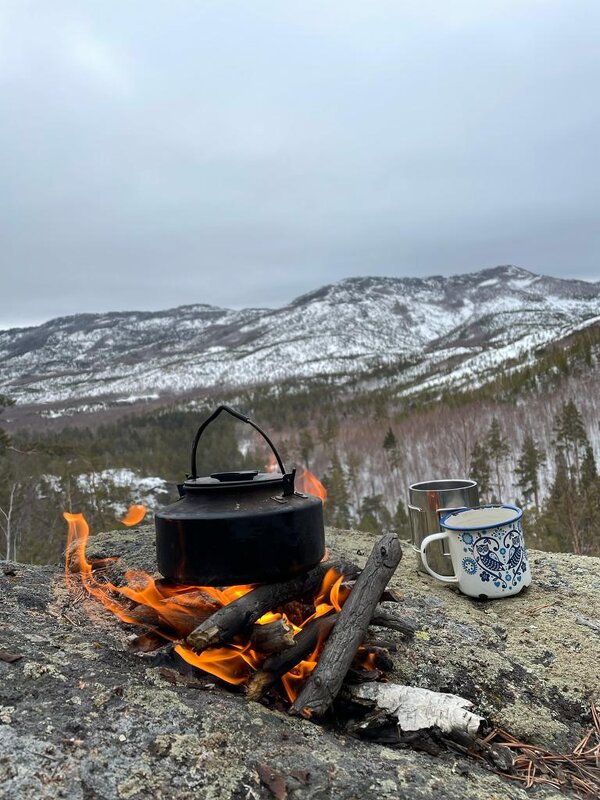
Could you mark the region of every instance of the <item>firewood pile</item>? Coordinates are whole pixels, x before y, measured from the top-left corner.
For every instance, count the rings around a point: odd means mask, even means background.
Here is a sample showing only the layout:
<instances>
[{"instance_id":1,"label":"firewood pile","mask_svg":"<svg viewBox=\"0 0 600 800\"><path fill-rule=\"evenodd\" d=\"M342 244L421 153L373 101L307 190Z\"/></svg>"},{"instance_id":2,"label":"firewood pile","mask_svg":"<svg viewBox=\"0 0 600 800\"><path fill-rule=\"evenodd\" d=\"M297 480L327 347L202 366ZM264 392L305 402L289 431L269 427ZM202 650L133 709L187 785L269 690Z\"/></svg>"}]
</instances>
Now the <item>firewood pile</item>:
<instances>
[{"instance_id":1,"label":"firewood pile","mask_svg":"<svg viewBox=\"0 0 600 800\"><path fill-rule=\"evenodd\" d=\"M93 584L89 572L85 583L93 589L93 594L125 621L143 627L145 631L131 639L130 650L143 653L156 653L158 664L179 659L183 670L186 664L222 678L232 685L243 685L249 699L257 701L271 693L280 694L283 680L291 706L290 711L306 717L321 717L330 709L346 678L355 683L379 679L391 664L390 653L394 643L368 632L371 625L397 631L408 637L414 633L414 625L382 605L380 601L398 599L386 587L403 555L397 536L387 534L376 544L363 570L347 560L330 558L309 571L285 582L257 586L224 604L207 596L207 587L181 587L170 597L151 598L166 588L158 581L152 583L152 593L148 591L147 577L130 573L127 586L116 586L102 576L112 562L90 563ZM240 653L251 668L245 678L227 671L226 662ZM69 559L69 576L78 570L79 561Z\"/></svg>"}]
</instances>

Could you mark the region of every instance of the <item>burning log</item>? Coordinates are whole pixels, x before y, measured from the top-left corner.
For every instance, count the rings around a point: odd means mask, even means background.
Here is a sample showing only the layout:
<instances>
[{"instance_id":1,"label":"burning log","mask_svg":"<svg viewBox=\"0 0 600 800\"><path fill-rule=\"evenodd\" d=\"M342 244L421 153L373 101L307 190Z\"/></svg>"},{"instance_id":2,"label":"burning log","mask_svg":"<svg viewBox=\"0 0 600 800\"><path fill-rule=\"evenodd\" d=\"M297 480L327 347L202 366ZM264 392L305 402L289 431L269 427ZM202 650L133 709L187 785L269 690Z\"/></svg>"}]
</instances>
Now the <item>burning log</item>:
<instances>
[{"instance_id":1,"label":"burning log","mask_svg":"<svg viewBox=\"0 0 600 800\"><path fill-rule=\"evenodd\" d=\"M253 700L260 700L280 678L295 667L312 653L319 643L327 639L337 620L339 614L335 613L311 620L293 640L293 647L266 660L259 671L250 678L248 685L248 699ZM383 627L387 627L401 632L408 636L414 634L415 626L378 606L370 623ZM376 658L377 666L386 671L394 668L389 652L397 647L394 643L376 638L365 641L366 647ZM375 678L378 672L373 670Z\"/></svg>"},{"instance_id":2,"label":"burning log","mask_svg":"<svg viewBox=\"0 0 600 800\"><path fill-rule=\"evenodd\" d=\"M294 646L293 626L283 616L269 622L254 625L250 639L253 649L263 654L272 654L279 653Z\"/></svg>"},{"instance_id":3,"label":"burning log","mask_svg":"<svg viewBox=\"0 0 600 800\"><path fill-rule=\"evenodd\" d=\"M375 545L363 570L357 579L353 589L343 606L334 629L327 641L316 666L292 706L292 711L307 716L321 716L328 709L340 690L345 676L365 636L372 617L382 593L402 558L402 550L397 536L388 533Z\"/></svg>"},{"instance_id":4,"label":"burning log","mask_svg":"<svg viewBox=\"0 0 600 800\"><path fill-rule=\"evenodd\" d=\"M210 616L221 606L203 592L196 590L175 595L159 600L154 607L140 604L127 611L128 618L140 625L153 629L160 635L161 631L167 633L174 633L181 637L185 637Z\"/></svg>"},{"instance_id":5,"label":"burning log","mask_svg":"<svg viewBox=\"0 0 600 800\"><path fill-rule=\"evenodd\" d=\"M264 614L288 602L318 591L327 572L331 569L343 572L344 566L339 562L321 562L311 570L288 581L260 586L219 609L188 635L186 642L196 652L230 641L233 637L250 627Z\"/></svg>"},{"instance_id":6,"label":"burning log","mask_svg":"<svg viewBox=\"0 0 600 800\"><path fill-rule=\"evenodd\" d=\"M283 676L311 654L320 642L327 638L336 623L339 614L335 613L313 619L295 636L293 647L269 658L263 664L261 669L250 678L248 686L248 699L253 700L258 700Z\"/></svg>"},{"instance_id":7,"label":"burning log","mask_svg":"<svg viewBox=\"0 0 600 800\"><path fill-rule=\"evenodd\" d=\"M308 657L314 651L318 644L327 638L336 622L338 613L312 619L293 640L293 646L284 652L273 656L265 661L260 670L249 679L248 696L249 700L260 700L280 678ZM412 636L417 628L414 624L399 617L378 604L369 624L396 630L407 636ZM397 648L395 643L371 637L363 642L369 651L375 656L377 666L388 672L393 666L389 653ZM377 671L373 669L373 675L377 677Z\"/></svg>"}]
</instances>

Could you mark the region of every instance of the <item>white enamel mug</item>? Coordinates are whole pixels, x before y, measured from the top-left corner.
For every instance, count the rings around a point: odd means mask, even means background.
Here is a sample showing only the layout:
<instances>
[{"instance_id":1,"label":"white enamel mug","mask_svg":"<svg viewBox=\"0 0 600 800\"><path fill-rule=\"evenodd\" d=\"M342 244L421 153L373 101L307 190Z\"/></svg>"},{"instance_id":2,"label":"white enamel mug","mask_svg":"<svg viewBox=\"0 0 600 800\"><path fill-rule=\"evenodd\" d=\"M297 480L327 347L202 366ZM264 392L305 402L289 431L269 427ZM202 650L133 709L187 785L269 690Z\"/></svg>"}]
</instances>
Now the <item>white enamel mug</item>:
<instances>
[{"instance_id":1,"label":"white enamel mug","mask_svg":"<svg viewBox=\"0 0 600 800\"><path fill-rule=\"evenodd\" d=\"M517 593L531 584L531 573L521 525L522 510L515 506L504 504L454 510L443 517L440 524L444 531L427 536L421 544L421 556L423 564L428 573L442 582L457 584L460 591L467 595L482 599L500 598ZM432 570L427 561L427 548L431 543L446 538L455 576L442 575Z\"/></svg>"}]
</instances>

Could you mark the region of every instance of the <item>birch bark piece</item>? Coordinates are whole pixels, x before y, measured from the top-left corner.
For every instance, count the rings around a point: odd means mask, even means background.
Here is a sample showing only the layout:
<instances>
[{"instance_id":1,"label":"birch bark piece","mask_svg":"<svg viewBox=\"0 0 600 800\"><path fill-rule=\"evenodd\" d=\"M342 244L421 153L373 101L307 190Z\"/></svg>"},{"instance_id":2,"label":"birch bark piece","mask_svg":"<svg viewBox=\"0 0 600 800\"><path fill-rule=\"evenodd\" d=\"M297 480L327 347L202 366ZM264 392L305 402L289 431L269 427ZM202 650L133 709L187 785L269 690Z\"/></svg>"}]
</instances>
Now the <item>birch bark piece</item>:
<instances>
[{"instance_id":1,"label":"birch bark piece","mask_svg":"<svg viewBox=\"0 0 600 800\"><path fill-rule=\"evenodd\" d=\"M390 683L378 683L352 687L351 695L356 698L373 702L378 709L395 718L402 732L417 731L437 726L443 733L462 732L473 736L477 734L484 718L470 711L474 704L458 695L435 692L421 688Z\"/></svg>"}]
</instances>

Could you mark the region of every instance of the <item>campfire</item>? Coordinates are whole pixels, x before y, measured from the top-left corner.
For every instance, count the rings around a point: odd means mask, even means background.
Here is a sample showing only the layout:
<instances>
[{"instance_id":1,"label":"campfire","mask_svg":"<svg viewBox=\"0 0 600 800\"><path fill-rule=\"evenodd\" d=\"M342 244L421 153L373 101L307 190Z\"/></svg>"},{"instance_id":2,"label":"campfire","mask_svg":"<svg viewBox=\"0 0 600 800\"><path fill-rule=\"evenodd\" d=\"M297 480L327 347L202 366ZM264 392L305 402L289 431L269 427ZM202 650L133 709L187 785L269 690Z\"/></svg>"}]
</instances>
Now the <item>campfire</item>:
<instances>
[{"instance_id":1,"label":"campfire","mask_svg":"<svg viewBox=\"0 0 600 800\"><path fill-rule=\"evenodd\" d=\"M124 585L117 585L108 579L107 570L119 557L97 560L86 558L86 547L90 531L83 514L64 513L68 528L66 580L73 587L77 574L86 591L123 622L145 629L131 641L131 649L148 653L169 644L184 662L233 686L246 685L249 698L258 699L273 687L280 689L291 704L295 703L307 679L316 668L326 640L336 625L350 596L367 601L370 611L352 612L346 625L354 642L348 645L349 667L357 676L376 669L382 653L361 643L390 575L401 557L395 536L390 538L393 566L374 565L380 576L375 582L363 577L357 593L357 568L353 564L328 558L309 571L287 582L265 585L239 585L224 587L174 584L141 571L127 571ZM137 524L144 516L143 507L133 505L121 522L127 525ZM394 626L394 622L380 609L379 622ZM305 470L306 479L313 485L321 485L313 474ZM397 619L395 628L403 630L403 623Z\"/></svg>"},{"instance_id":2,"label":"campfire","mask_svg":"<svg viewBox=\"0 0 600 800\"><path fill-rule=\"evenodd\" d=\"M362 573L353 563L335 558L325 549L322 506L327 494L324 486L308 468L287 472L272 440L257 424L227 406L220 406L199 428L192 446L190 475L179 487L180 500L155 514L158 576L139 571L127 571L123 584L110 581L108 570L118 556L97 562L86 557L89 527L82 514L64 513L69 527L65 574L70 585L78 573L86 591L123 622L144 629L131 640L131 649L148 653L167 647L182 662L233 686L243 686L251 699L258 700L271 691L281 694L297 713L322 715L329 708L348 672L370 679L379 675L378 662L386 662L381 648L366 646L364 639L380 599L400 559L401 549L395 535L382 538ZM237 470L198 477L196 455L203 432L223 411L253 427L269 445L271 453L265 472ZM132 506L121 522L134 526L146 516L144 506ZM402 621L387 620L391 626L402 630ZM385 624L386 613L380 609L379 620Z\"/></svg>"},{"instance_id":3,"label":"campfire","mask_svg":"<svg viewBox=\"0 0 600 800\"><path fill-rule=\"evenodd\" d=\"M65 513L69 529L66 563L66 582L77 592L81 581L87 593L127 624L145 629L131 640L130 649L147 653L165 647L172 648L181 664L201 671L245 692L249 700L261 700L270 692L283 698L292 711L308 717L322 717L345 684L346 729L349 733L392 746L408 746L434 754L446 749L469 756L507 778L530 786L541 784L570 789L583 796L596 796L600 785L600 715L592 703L593 726L571 753L552 753L520 741L501 729L486 727L485 721L470 710L472 704L460 697L382 681L384 671L390 666L391 643L366 634L369 625L395 630L410 638L415 627L377 602L382 597L398 601L396 594L381 590L400 551L394 552L393 538L385 537L377 543L363 571L348 562L328 560L304 578L273 586L234 586L225 588L171 585L142 571L127 571L124 585L113 584L106 575L119 558L88 559L85 551L90 529L82 515ZM121 520L126 524L144 517L138 506ZM318 589L314 590L310 604L301 598L304 591L318 580ZM270 597L274 598L274 611L261 612ZM226 631L238 631L229 642L211 646L227 637Z\"/></svg>"}]
</instances>

